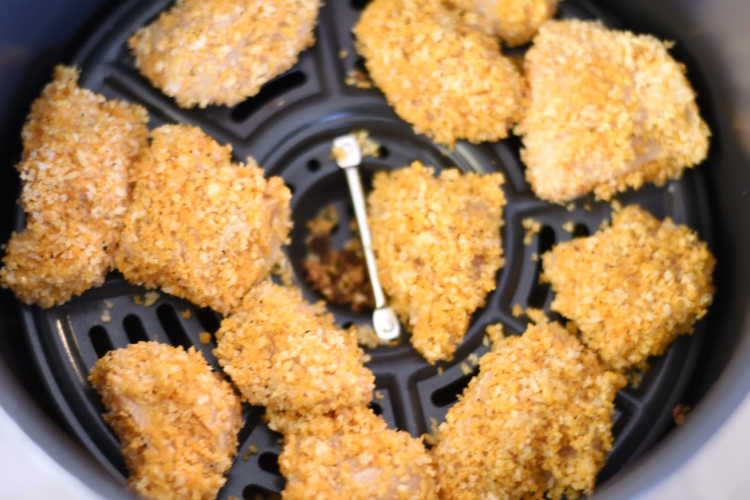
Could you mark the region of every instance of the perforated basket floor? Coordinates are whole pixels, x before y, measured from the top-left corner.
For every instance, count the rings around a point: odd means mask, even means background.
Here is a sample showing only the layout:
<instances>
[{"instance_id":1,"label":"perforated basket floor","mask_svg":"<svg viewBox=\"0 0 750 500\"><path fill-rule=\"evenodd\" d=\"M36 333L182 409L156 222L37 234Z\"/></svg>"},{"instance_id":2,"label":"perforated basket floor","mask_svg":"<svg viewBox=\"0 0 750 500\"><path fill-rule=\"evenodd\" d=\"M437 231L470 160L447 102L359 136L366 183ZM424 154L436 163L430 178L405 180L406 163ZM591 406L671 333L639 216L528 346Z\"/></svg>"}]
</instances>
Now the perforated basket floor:
<instances>
[{"instance_id":1,"label":"perforated basket floor","mask_svg":"<svg viewBox=\"0 0 750 500\"><path fill-rule=\"evenodd\" d=\"M358 89L344 83L348 71L363 64L354 51L350 30L366 1L329 0L320 12L316 46L304 52L295 68L266 85L260 94L233 108L181 109L140 76L125 45L128 37L170 4L167 0L126 2L90 38L74 60L82 69L81 85L108 96L139 102L149 109L152 127L173 121L197 125L222 143L232 143L237 160L252 155L270 174L281 175L293 191L292 205L295 225L288 253L300 277L299 261L304 253L305 222L326 204L334 203L342 219L333 241L349 239L348 224L351 214L345 179L329 157L331 139L341 133L364 128L383 146L380 159L366 158L363 167L366 184L376 170L401 167L416 159L439 168L450 166L481 172L502 171L506 177L505 191L508 201L503 236L506 265L497 275L498 285L472 319L470 328L453 361L431 367L404 341L399 347L371 350L371 363L381 397L371 404L392 427L404 429L416 436L428 431L430 419L441 420L469 380L460 367L471 354L483 355L482 335L487 324L502 322L508 332L521 333L526 325L510 313L514 304L548 308L551 297L548 287L537 284L541 264L533 259L559 241L593 232L609 214L609 205L585 200L592 208L586 211L580 201L573 211L535 199L524 179L517 138L480 146L461 143L451 152L437 146L399 120L376 89ZM145 339L197 347L215 367L213 344L205 345L198 340L199 331L216 331L221 318L212 311L198 309L183 300L162 294L150 308L133 301L146 292L113 273L104 285L62 306L46 310L22 306L25 330L42 374L67 424L86 446L114 474L124 480L126 472L117 439L101 418L102 405L85 378L90 368L105 351ZM661 435L694 367L706 327L701 324L693 336L680 338L662 358L656 359L638 389L621 389L616 398L615 444L599 480L604 481ZM282 491L284 481L277 469L278 437L263 425L261 408L247 408L239 453L220 498L232 496L251 498L257 493ZM638 202L660 217L668 215L695 228L709 240L710 221L699 169L663 188L648 187L619 197L625 203ZM624 27L585 0L566 0L560 7L560 17L601 18L612 27ZM369 312L354 313L342 307L331 307L340 324L369 321ZM521 220L530 216L543 223L543 230L526 247ZM303 282L299 283L310 300L321 299ZM568 220L576 225L573 235L562 228ZM244 454L251 444L258 448L258 454ZM101 321L107 311L111 321Z\"/></svg>"}]
</instances>

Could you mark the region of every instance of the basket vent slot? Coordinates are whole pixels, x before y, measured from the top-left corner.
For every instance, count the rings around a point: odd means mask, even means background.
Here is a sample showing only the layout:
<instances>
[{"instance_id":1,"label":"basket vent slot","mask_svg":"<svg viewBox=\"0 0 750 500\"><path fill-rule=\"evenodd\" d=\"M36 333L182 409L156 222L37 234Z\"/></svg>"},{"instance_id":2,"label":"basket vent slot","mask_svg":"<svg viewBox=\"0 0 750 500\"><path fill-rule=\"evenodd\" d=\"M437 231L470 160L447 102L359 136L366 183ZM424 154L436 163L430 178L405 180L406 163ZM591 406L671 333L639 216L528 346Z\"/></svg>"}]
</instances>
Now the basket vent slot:
<instances>
[{"instance_id":1,"label":"basket vent slot","mask_svg":"<svg viewBox=\"0 0 750 500\"><path fill-rule=\"evenodd\" d=\"M278 454L271 452L263 452L258 458L258 463L260 468L266 472L277 475L281 475L278 463Z\"/></svg>"},{"instance_id":2,"label":"basket vent slot","mask_svg":"<svg viewBox=\"0 0 750 500\"><path fill-rule=\"evenodd\" d=\"M543 308L550 290L549 284L539 282L539 278L542 272L542 263L541 256L552 247L556 242L554 230L549 226L545 225L542 228L538 236L538 243L537 250L538 260L536 264L534 279L527 301L527 306L535 308Z\"/></svg>"},{"instance_id":3,"label":"basket vent slot","mask_svg":"<svg viewBox=\"0 0 750 500\"><path fill-rule=\"evenodd\" d=\"M434 405L438 407L445 407L451 405L457 401L459 396L469 383L472 378L478 374L479 368L475 367L472 372L459 378L445 386L434 391L431 396L431 400Z\"/></svg>"},{"instance_id":4,"label":"basket vent slot","mask_svg":"<svg viewBox=\"0 0 750 500\"><path fill-rule=\"evenodd\" d=\"M264 85L258 94L239 104L231 111L231 119L236 122L240 122L244 121L257 111L282 95L305 84L307 80L306 74L300 70L295 70L279 77Z\"/></svg>"},{"instance_id":5,"label":"basket vent slot","mask_svg":"<svg viewBox=\"0 0 750 500\"><path fill-rule=\"evenodd\" d=\"M100 358L107 352L113 349L113 345L105 328L99 324L89 329L89 337L93 347L98 357Z\"/></svg>"},{"instance_id":6,"label":"basket vent slot","mask_svg":"<svg viewBox=\"0 0 750 500\"><path fill-rule=\"evenodd\" d=\"M162 326L168 338L173 345L180 345L186 349L193 345L181 324L174 308L166 304L163 304L157 308L157 315Z\"/></svg>"},{"instance_id":7,"label":"basket vent slot","mask_svg":"<svg viewBox=\"0 0 750 500\"><path fill-rule=\"evenodd\" d=\"M133 314L128 314L123 321L123 327L130 343L136 343L142 341L147 341L148 339L146 332L139 317Z\"/></svg>"},{"instance_id":8,"label":"basket vent slot","mask_svg":"<svg viewBox=\"0 0 750 500\"><path fill-rule=\"evenodd\" d=\"M220 319L216 312L211 309L206 307L207 308L201 308L194 312L202 328L206 331L213 334L219 329L220 325Z\"/></svg>"}]
</instances>

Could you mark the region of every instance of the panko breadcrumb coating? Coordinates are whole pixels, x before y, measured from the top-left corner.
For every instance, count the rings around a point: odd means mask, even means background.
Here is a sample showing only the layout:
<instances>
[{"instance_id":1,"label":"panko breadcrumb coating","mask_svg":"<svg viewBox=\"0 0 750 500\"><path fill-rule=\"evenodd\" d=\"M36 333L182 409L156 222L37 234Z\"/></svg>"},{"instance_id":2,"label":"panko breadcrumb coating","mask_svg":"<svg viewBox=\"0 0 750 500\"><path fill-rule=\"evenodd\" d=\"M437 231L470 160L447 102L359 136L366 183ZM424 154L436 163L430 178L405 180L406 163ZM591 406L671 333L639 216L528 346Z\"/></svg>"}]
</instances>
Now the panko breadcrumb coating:
<instances>
[{"instance_id":1,"label":"panko breadcrumb coating","mask_svg":"<svg viewBox=\"0 0 750 500\"><path fill-rule=\"evenodd\" d=\"M368 212L380 279L394 309L411 331L411 341L415 348L431 363L441 359L450 359L467 330L471 314L485 302L487 293L496 287L495 274L504 263L500 229L503 224L503 208L506 202L501 186L504 181L502 174L480 175L476 173L461 173L455 169L446 169L436 178L432 169L414 161L411 166L389 173L382 172L375 175L373 189L368 198Z\"/></svg>"},{"instance_id":2,"label":"panko breadcrumb coating","mask_svg":"<svg viewBox=\"0 0 750 500\"><path fill-rule=\"evenodd\" d=\"M627 382L622 375L605 369L594 353L585 348L577 339L556 323L543 323L529 327L522 336L508 337L492 345L494 349L480 359L480 373L471 381L456 405L449 410L444 423L440 425L432 455L438 467L438 487L441 498L481 499L494 498L545 498L558 499L566 493L570 499L580 492L592 493L596 476L612 446L612 421L615 392Z\"/></svg>"},{"instance_id":3,"label":"panko breadcrumb coating","mask_svg":"<svg viewBox=\"0 0 750 500\"><path fill-rule=\"evenodd\" d=\"M321 413L344 406L365 405L371 400L374 387L374 376L362 363L363 352L357 345L355 337L334 326L332 315L326 313L322 303L312 305L306 302L298 289L265 282L255 287L245 298L239 311L224 319L216 333L217 345L214 352L220 364L249 403L266 406L270 410Z\"/></svg>"},{"instance_id":4,"label":"panko breadcrumb coating","mask_svg":"<svg viewBox=\"0 0 750 500\"><path fill-rule=\"evenodd\" d=\"M225 315L239 306L242 298L254 284L266 278L274 264L282 257L281 245L286 241L291 227L289 200L292 196L279 177L264 178L263 170L253 164L244 165L231 163L231 145L221 146L198 128L182 125L166 125L152 131L152 145L134 165L132 177L134 184L131 203L125 217L125 225L115 258L117 267L130 282L151 287L160 287L166 292L189 300L200 307L208 306Z\"/></svg>"},{"instance_id":5,"label":"panko breadcrumb coating","mask_svg":"<svg viewBox=\"0 0 750 500\"><path fill-rule=\"evenodd\" d=\"M79 73L75 67L56 66L54 80L46 86L41 95L33 104L22 133L24 148L21 161L17 166L23 186L20 202L26 213L26 229L13 234L9 242L0 275L2 286L11 288L22 302L49 307L62 303L92 287L101 284L112 264L111 254L120 232L128 194L128 169L133 159L147 144L147 111L139 106L105 98L77 86Z\"/></svg>"},{"instance_id":6,"label":"panko breadcrumb coating","mask_svg":"<svg viewBox=\"0 0 750 500\"><path fill-rule=\"evenodd\" d=\"M479 28L490 34L499 36L506 43L511 46L517 46L529 42L543 23L554 16L557 8L558 0L446 0L451 4L465 11L465 18L468 23Z\"/></svg>"},{"instance_id":7,"label":"panko breadcrumb coating","mask_svg":"<svg viewBox=\"0 0 750 500\"><path fill-rule=\"evenodd\" d=\"M509 130L520 117L523 86L522 77L513 63L501 54L497 41L493 37L471 27L462 21L457 13L443 6L439 1L401 0L373 0L364 10L354 30L357 38L357 50L366 58L366 66L373 80L382 91L399 116L414 126L415 132L426 134L436 141L451 146L459 138L473 142L494 141L507 137Z\"/></svg>"},{"instance_id":8,"label":"panko breadcrumb coating","mask_svg":"<svg viewBox=\"0 0 750 500\"><path fill-rule=\"evenodd\" d=\"M209 500L214 498L227 479L223 475L231 466L238 444L237 434L242 424L240 400L228 382L212 371L201 354L192 347L188 350L154 342L140 342L107 353L92 368L89 379L100 395L107 410L104 417L120 439L129 474L129 487L145 498L157 500L178 499Z\"/></svg>"},{"instance_id":9,"label":"panko breadcrumb coating","mask_svg":"<svg viewBox=\"0 0 750 500\"><path fill-rule=\"evenodd\" d=\"M356 500L383 499L437 499L435 484L435 469L431 458L421 441L412 437L406 432L389 429L383 420L366 407L362 406L341 410L332 415L321 415L310 418L295 417L289 420L285 428L283 451L279 458L280 469L286 480L286 486L282 493L284 499L327 499L336 498Z\"/></svg>"},{"instance_id":10,"label":"panko breadcrumb coating","mask_svg":"<svg viewBox=\"0 0 750 500\"><path fill-rule=\"evenodd\" d=\"M161 14L156 21L136 32L129 41L138 69L157 87L183 107L206 106L210 104L221 104L232 106L258 93L262 85L294 65L301 51L314 43L314 28L320 4L319 0L178 0L171 9Z\"/></svg>"},{"instance_id":11,"label":"panko breadcrumb coating","mask_svg":"<svg viewBox=\"0 0 750 500\"><path fill-rule=\"evenodd\" d=\"M707 155L710 131L700 116L684 66L671 57L668 50L671 45L651 36L607 29L599 22L574 20L548 21L543 25L526 55L524 66L529 85L528 108L515 131L523 136L522 159L527 166L526 177L535 193L545 200L562 203L592 191L597 198L610 199L614 193L650 182L660 185L669 179L681 177L684 169L699 164Z\"/></svg>"},{"instance_id":12,"label":"panko breadcrumb coating","mask_svg":"<svg viewBox=\"0 0 750 500\"><path fill-rule=\"evenodd\" d=\"M594 235L559 244L543 256L544 276L550 283L556 295L550 307L575 322L581 333L582 341L614 369L625 369L646 360L649 356L660 355L680 334L691 333L695 322L705 315L712 301L714 289L712 281L715 260L707 246L690 227L675 224L670 218L660 221L638 206L631 205L614 214L611 226L600 229Z\"/></svg>"}]
</instances>

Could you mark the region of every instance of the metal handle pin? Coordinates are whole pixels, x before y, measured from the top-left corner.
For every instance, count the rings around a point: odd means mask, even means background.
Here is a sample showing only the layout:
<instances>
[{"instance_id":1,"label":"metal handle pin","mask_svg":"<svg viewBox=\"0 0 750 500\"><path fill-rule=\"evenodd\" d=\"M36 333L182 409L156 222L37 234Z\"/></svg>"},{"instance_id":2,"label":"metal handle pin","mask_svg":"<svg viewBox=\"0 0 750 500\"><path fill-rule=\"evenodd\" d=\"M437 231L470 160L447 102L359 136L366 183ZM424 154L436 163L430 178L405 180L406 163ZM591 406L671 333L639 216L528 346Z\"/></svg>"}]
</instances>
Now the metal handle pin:
<instances>
[{"instance_id":1,"label":"metal handle pin","mask_svg":"<svg viewBox=\"0 0 750 500\"><path fill-rule=\"evenodd\" d=\"M356 138L350 134L335 138L333 142L334 154L337 163L345 172L361 240L368 273L375 301L375 309L373 315L373 327L378 337L384 340L392 340L398 338L400 334L400 327L397 317L391 308L387 306L386 299L379 281L365 206L365 200L358 168L362 159L361 150Z\"/></svg>"}]
</instances>

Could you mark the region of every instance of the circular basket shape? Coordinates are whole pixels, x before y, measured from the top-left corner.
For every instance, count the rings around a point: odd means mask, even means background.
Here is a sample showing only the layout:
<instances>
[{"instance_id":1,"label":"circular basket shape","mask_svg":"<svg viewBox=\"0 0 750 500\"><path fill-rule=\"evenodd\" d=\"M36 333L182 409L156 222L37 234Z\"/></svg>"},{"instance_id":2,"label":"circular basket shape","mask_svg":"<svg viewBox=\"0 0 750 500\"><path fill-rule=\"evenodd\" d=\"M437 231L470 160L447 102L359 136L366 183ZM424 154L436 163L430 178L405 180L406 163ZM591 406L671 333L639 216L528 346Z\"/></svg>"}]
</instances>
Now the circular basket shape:
<instances>
[{"instance_id":1,"label":"circular basket shape","mask_svg":"<svg viewBox=\"0 0 750 500\"><path fill-rule=\"evenodd\" d=\"M610 205L589 199L579 200L573 210L541 201L530 192L519 157L520 141L515 136L501 142L476 145L460 142L450 151L416 134L394 114L378 89L362 89L346 84L348 73L363 66L354 49L351 31L364 2L327 2L321 9L314 46L305 51L292 69L265 85L259 94L236 106L186 110L148 84L134 66L126 41L134 31L154 19L171 2L134 0L126 2L92 34L73 60L82 69L81 85L101 94L144 104L151 116L150 127L175 122L197 125L220 142L232 144L237 161L252 155L271 175L281 175L292 190L294 228L288 252L297 276L302 276L300 262L305 253L306 223L321 207L333 203L341 220L332 240L341 242L351 237L348 222L352 218L345 178L330 157L331 140L339 134L363 128L382 146L379 158L366 158L361 169L366 186L375 171L402 167L417 159L439 170L453 165L465 171L502 172L506 178L504 190L508 201L502 233L506 266L497 274L497 288L488 295L485 306L476 311L452 362L429 365L404 341L398 346L370 350L369 368L375 373L378 395L370 406L394 428L404 429L416 436L429 431L433 420L440 422L474 373L467 373L468 359L487 351L482 341L486 325L501 322L508 333L521 334L526 325L511 313L513 306L549 308L552 297L548 286L539 284L541 263L535 258L557 242L593 233L610 214ZM199 348L213 366L219 368L211 351L215 345L201 343L199 333L216 331L221 318L211 310L200 309L181 299L162 294L149 307L133 299L146 291L127 283L118 273L112 273L104 284L63 305L48 310L22 306L23 325L44 380L67 425L104 466L121 479L127 475L117 439L101 418L102 404L86 378L91 366L108 350L144 339ZM661 436L693 370L708 326L702 320L693 335L679 338L664 356L654 359L639 388L625 388L617 394L614 428L615 442L598 482L604 482ZM279 437L262 423L262 408L246 408L238 456L218 497L252 497L256 493L280 492L285 483L278 470ZM639 203L658 217L671 216L676 222L690 225L711 243L710 218L701 167L661 188L650 186L620 195L622 204ZM586 0L567 0L560 5L559 17L599 18L612 27L628 28ZM331 309L340 325L369 322L370 314L332 305ZM534 217L543 227L528 246L524 244L523 218ZM301 279L297 279L307 299L322 299ZM573 234L562 228L574 223ZM18 211L18 227L24 222ZM246 453L253 446L258 453Z\"/></svg>"}]
</instances>

